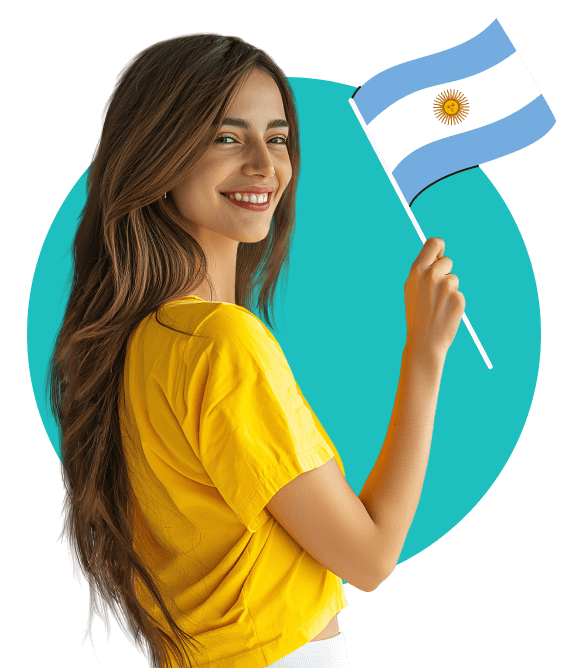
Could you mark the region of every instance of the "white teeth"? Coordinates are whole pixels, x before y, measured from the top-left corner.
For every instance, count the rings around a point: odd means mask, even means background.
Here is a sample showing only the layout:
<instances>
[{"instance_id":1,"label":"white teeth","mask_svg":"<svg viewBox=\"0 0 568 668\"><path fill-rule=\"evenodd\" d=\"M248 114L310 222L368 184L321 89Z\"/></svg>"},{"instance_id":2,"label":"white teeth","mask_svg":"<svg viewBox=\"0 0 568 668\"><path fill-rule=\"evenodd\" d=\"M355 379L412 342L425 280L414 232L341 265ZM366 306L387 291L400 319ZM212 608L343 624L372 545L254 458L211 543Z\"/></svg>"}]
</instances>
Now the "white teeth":
<instances>
[{"instance_id":1,"label":"white teeth","mask_svg":"<svg viewBox=\"0 0 568 668\"><path fill-rule=\"evenodd\" d=\"M263 203L267 202L268 198L268 193L261 195L251 194L249 200L249 195L245 194L244 195L240 193L229 194L229 198L237 201L241 201L253 203Z\"/></svg>"}]
</instances>

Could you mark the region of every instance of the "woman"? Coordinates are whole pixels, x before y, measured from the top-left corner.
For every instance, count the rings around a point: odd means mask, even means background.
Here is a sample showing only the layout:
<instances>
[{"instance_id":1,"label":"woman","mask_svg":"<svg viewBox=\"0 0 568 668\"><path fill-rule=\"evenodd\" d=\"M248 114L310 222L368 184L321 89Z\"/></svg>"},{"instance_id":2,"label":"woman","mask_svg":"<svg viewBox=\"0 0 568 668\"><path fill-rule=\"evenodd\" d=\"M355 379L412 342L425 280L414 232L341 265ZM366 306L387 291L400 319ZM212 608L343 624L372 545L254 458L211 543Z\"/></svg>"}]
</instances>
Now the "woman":
<instances>
[{"instance_id":1,"label":"woman","mask_svg":"<svg viewBox=\"0 0 568 668\"><path fill-rule=\"evenodd\" d=\"M299 127L293 97L283 73L265 53L234 37L200 33L157 43L139 54L122 74L108 106L101 138L88 177L88 197L74 241L74 273L71 293L51 363L50 400L61 429L67 513L65 527L91 588L91 614L97 592L111 609L122 611L137 642L146 641L153 668L180 666L249 667L348 666L345 645L336 614L347 605L341 579L370 592L393 571L417 506L425 473L442 367L466 304L440 239L428 239L413 266L405 286L408 333L393 416L382 451L358 498L347 483L338 452L304 398L273 334L250 310L253 288L259 286L258 305L266 319L282 267L288 263L299 169Z\"/></svg>"}]
</instances>

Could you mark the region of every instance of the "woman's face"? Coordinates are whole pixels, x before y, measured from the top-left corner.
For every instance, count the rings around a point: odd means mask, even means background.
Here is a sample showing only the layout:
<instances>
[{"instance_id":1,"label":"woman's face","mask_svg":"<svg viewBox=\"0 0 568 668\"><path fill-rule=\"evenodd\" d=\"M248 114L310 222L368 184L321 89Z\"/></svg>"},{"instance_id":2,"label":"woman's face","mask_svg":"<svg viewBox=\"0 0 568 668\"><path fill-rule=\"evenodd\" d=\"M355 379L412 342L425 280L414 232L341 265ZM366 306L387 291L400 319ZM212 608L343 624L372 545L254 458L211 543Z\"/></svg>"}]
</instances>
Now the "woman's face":
<instances>
[{"instance_id":1,"label":"woman's face","mask_svg":"<svg viewBox=\"0 0 568 668\"><path fill-rule=\"evenodd\" d=\"M212 243L219 241L218 235L240 242L254 243L267 237L275 209L293 174L286 143L289 132L280 92L274 80L262 71L254 70L245 82L229 109L215 140L200 160L188 178L173 188L170 193L179 212L190 221L188 231L200 240ZM269 188L267 204L258 204L246 209L246 199L251 199L253 187ZM224 194L232 191L235 201ZM240 207L238 192L242 197Z\"/></svg>"}]
</instances>

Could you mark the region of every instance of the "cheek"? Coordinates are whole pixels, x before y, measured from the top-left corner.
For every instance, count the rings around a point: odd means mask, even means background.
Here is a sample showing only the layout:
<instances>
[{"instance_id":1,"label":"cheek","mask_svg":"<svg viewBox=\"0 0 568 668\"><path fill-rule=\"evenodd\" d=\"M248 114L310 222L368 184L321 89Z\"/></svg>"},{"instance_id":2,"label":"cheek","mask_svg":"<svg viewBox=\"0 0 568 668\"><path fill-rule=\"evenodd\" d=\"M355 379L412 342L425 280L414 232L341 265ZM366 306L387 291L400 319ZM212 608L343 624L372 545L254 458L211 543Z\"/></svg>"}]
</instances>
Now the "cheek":
<instances>
[{"instance_id":1,"label":"cheek","mask_svg":"<svg viewBox=\"0 0 568 668\"><path fill-rule=\"evenodd\" d=\"M189 187L185 188L179 196L179 212L185 217L195 222L199 222L207 215L207 211L211 209L211 196L207 202L207 197L205 191L201 188L197 187L197 184L193 184Z\"/></svg>"},{"instance_id":2,"label":"cheek","mask_svg":"<svg viewBox=\"0 0 568 668\"><path fill-rule=\"evenodd\" d=\"M211 198L211 193L214 192L214 184L211 179L205 178L205 174L197 172L190 181L186 183L183 189L183 199L186 205L192 207L198 206L207 200L208 197Z\"/></svg>"}]
</instances>

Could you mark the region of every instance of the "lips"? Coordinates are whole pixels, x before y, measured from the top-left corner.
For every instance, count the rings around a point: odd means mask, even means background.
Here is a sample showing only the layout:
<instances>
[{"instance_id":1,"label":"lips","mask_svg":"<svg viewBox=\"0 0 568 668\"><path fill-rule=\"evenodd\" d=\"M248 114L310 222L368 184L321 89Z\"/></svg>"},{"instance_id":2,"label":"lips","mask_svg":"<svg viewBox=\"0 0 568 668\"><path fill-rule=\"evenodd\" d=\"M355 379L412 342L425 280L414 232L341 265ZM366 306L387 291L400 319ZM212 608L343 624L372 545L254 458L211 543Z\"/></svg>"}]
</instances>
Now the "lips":
<instances>
[{"instance_id":1,"label":"lips","mask_svg":"<svg viewBox=\"0 0 568 668\"><path fill-rule=\"evenodd\" d=\"M221 194L234 194L238 192L242 194L246 193L247 194L261 194L274 192L275 188L271 187L261 187L245 186L241 189L237 188L225 192Z\"/></svg>"},{"instance_id":2,"label":"lips","mask_svg":"<svg viewBox=\"0 0 568 668\"><path fill-rule=\"evenodd\" d=\"M262 193L263 195L266 194L268 195L268 199L266 200L265 204L270 204L271 201L272 203L272 198L273 192L268 192L270 193ZM233 194L233 190L229 193L221 193L221 196L222 195L228 199L232 199L228 196ZM258 193L253 193L250 192L246 193L249 197L249 199L251 195L256 195L258 198ZM245 204L249 204L251 202L244 202ZM241 195L244 194L241 191Z\"/></svg>"},{"instance_id":3,"label":"lips","mask_svg":"<svg viewBox=\"0 0 568 668\"><path fill-rule=\"evenodd\" d=\"M240 202L225 195L225 199L228 199L230 204L231 204L239 209L244 209L250 211L267 211L272 206L271 197L272 193L268 193L268 200L262 204L256 204L253 202L246 202L242 200ZM218 194L223 195L223 192Z\"/></svg>"}]
</instances>

